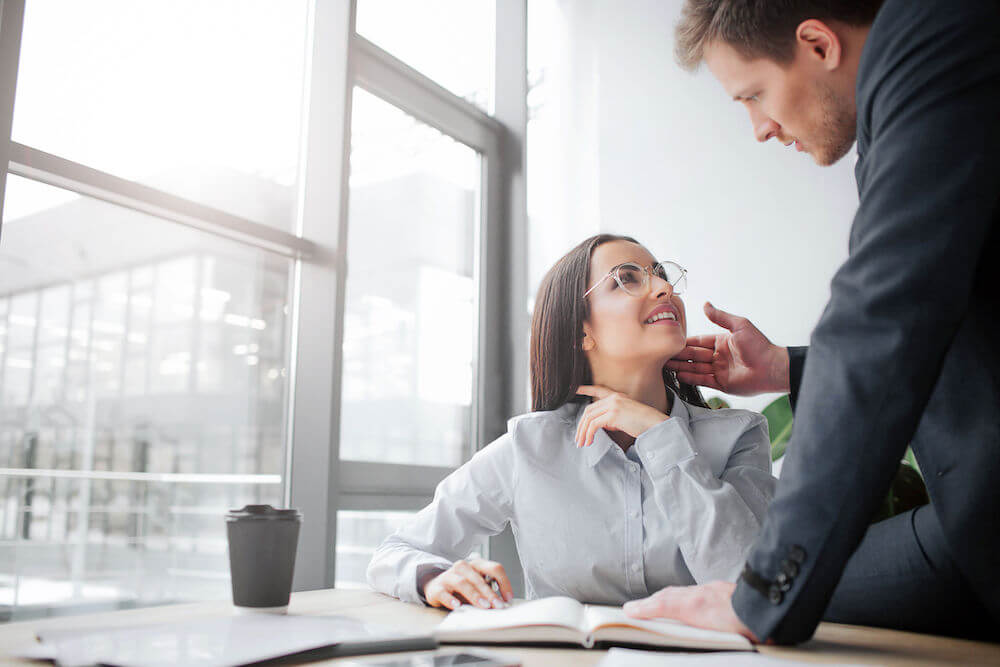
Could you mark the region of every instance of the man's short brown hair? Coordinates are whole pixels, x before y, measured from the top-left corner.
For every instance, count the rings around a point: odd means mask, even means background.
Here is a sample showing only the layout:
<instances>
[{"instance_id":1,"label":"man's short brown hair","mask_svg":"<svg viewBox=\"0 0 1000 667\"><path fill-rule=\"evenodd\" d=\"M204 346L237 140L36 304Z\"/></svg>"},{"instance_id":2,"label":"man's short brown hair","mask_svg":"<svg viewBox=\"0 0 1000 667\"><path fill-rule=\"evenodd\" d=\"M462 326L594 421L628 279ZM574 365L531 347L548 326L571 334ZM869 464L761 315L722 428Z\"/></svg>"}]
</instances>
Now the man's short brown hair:
<instances>
[{"instance_id":1,"label":"man's short brown hair","mask_svg":"<svg viewBox=\"0 0 1000 667\"><path fill-rule=\"evenodd\" d=\"M747 59L768 58L780 63L788 63L794 57L795 30L801 22L810 19L841 22L854 26L871 25L883 0L686 0L681 18L676 27L676 39L675 54L681 66L689 70L695 70L703 59L705 46L716 39L726 43Z\"/></svg>"}]
</instances>

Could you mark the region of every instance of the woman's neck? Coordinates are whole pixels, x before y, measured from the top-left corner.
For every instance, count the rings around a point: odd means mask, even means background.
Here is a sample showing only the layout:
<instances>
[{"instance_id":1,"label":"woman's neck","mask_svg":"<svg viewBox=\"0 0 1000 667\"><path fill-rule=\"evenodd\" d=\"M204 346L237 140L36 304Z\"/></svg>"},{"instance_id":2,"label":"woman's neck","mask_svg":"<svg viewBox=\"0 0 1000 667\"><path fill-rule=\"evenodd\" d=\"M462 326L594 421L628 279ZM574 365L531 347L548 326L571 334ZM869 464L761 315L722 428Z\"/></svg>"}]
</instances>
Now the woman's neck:
<instances>
[{"instance_id":1,"label":"woman's neck","mask_svg":"<svg viewBox=\"0 0 1000 667\"><path fill-rule=\"evenodd\" d=\"M634 400L648 405L665 414L669 414L672 402L672 397L665 387L661 368L640 370L621 368L611 368L609 369L594 369L593 376L593 384L605 387L611 390L625 395Z\"/></svg>"},{"instance_id":2,"label":"woman's neck","mask_svg":"<svg viewBox=\"0 0 1000 667\"><path fill-rule=\"evenodd\" d=\"M661 368L639 370L620 367L593 369L593 383L625 395L634 400L648 405L665 414L669 415L672 409L673 395L666 389ZM609 436L625 451L634 443L635 439L624 432L608 431Z\"/></svg>"}]
</instances>

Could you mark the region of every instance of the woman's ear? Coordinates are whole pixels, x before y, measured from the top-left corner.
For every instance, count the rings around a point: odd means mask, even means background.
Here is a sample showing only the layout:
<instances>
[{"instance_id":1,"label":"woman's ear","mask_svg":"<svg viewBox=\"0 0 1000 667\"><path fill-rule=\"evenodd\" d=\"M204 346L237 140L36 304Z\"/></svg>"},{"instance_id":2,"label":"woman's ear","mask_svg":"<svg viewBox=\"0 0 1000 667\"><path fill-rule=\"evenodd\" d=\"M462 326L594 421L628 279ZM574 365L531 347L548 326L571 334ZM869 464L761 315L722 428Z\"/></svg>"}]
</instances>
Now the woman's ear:
<instances>
[{"instance_id":1,"label":"woman's ear","mask_svg":"<svg viewBox=\"0 0 1000 667\"><path fill-rule=\"evenodd\" d=\"M581 341L581 349L585 352L592 351L596 347L596 343L591 334L589 327L584 323L583 332L583 337Z\"/></svg>"}]
</instances>

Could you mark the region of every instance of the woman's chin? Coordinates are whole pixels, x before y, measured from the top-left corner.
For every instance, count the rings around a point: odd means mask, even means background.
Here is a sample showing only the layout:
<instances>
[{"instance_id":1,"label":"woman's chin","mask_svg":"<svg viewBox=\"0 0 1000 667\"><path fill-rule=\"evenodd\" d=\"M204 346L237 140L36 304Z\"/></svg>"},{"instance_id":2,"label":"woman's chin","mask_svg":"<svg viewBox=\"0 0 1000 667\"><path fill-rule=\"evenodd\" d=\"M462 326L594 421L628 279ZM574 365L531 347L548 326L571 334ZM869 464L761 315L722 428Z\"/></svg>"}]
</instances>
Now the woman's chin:
<instances>
[{"instance_id":1,"label":"woman's chin","mask_svg":"<svg viewBox=\"0 0 1000 667\"><path fill-rule=\"evenodd\" d=\"M657 350L654 363L660 365L661 367L683 350L685 345L683 340L678 343L661 346Z\"/></svg>"}]
</instances>

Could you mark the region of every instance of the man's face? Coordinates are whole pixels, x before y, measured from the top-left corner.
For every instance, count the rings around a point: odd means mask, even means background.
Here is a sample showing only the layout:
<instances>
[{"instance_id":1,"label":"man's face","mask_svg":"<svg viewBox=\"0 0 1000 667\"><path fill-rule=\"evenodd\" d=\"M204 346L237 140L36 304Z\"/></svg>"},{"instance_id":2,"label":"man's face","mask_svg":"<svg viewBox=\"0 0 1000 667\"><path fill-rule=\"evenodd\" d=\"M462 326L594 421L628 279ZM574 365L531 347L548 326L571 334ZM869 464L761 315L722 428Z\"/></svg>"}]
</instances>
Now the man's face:
<instances>
[{"instance_id":1,"label":"man's face","mask_svg":"<svg viewBox=\"0 0 1000 667\"><path fill-rule=\"evenodd\" d=\"M780 65L766 57L748 61L729 45L715 40L707 46L704 53L706 64L728 94L744 105L750 116L753 131L758 141L764 142L773 137L787 146L794 145L797 150L808 152L819 166L833 165L850 150L856 135L856 114L853 97L838 93L823 68L797 50L795 58L789 63Z\"/></svg>"}]
</instances>

